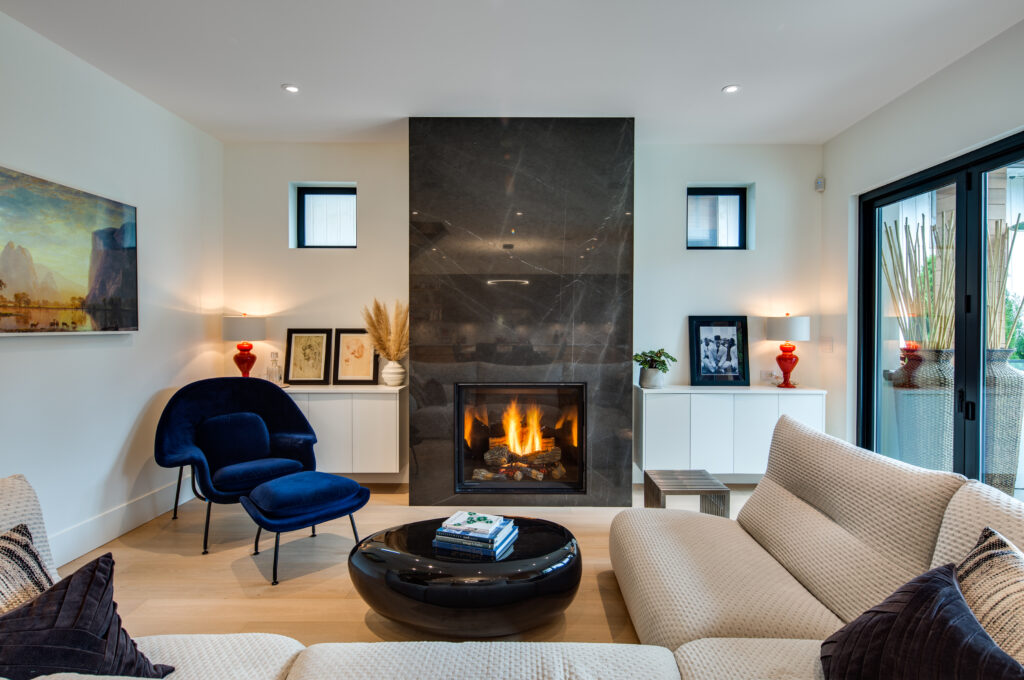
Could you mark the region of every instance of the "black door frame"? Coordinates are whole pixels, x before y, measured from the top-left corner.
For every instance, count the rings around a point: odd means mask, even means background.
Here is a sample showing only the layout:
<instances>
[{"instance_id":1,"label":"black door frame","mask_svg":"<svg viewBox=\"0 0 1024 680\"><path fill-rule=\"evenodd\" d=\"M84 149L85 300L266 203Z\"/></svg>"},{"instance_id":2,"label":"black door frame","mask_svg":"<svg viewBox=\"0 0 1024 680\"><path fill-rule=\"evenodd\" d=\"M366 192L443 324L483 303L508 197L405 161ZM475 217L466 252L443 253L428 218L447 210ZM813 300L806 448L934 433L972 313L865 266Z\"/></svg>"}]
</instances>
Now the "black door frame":
<instances>
[{"instance_id":1,"label":"black door frame","mask_svg":"<svg viewBox=\"0 0 1024 680\"><path fill-rule=\"evenodd\" d=\"M857 444L875 451L876 350L878 338L875 317L879 288L877 208L954 183L956 187L956 256L954 357L956 408L954 413L953 470L970 478L979 479L982 473L984 335L985 290L984 285L985 260L983 206L985 173L1024 158L1024 131L861 195L859 201L857 411Z\"/></svg>"}]
</instances>

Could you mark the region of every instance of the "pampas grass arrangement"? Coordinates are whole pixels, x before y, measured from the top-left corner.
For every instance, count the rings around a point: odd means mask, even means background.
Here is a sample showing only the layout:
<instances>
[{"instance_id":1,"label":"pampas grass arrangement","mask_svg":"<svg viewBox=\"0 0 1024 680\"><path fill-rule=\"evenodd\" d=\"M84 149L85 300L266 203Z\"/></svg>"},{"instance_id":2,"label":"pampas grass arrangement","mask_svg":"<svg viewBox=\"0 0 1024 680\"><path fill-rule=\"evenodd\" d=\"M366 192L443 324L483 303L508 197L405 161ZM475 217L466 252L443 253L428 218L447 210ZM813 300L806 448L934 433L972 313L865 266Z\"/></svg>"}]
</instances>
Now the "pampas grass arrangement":
<instances>
[{"instance_id":1,"label":"pampas grass arrangement","mask_svg":"<svg viewBox=\"0 0 1024 680\"><path fill-rule=\"evenodd\" d=\"M987 349L1006 349L1016 330L1024 305L1018 305L1016 313L1008 328L1005 309L1006 291L1010 262L1018 232L1021 228L1021 215L1017 215L1017 223L1011 226L1006 220L996 219L988 234L987 245L987 293L988 297L986 326L987 336Z\"/></svg>"},{"instance_id":2,"label":"pampas grass arrangement","mask_svg":"<svg viewBox=\"0 0 1024 680\"><path fill-rule=\"evenodd\" d=\"M362 313L371 342L379 354L388 361L400 361L409 353L409 308L396 300L393 315L389 315L387 307L375 298L371 308L364 307Z\"/></svg>"}]
</instances>

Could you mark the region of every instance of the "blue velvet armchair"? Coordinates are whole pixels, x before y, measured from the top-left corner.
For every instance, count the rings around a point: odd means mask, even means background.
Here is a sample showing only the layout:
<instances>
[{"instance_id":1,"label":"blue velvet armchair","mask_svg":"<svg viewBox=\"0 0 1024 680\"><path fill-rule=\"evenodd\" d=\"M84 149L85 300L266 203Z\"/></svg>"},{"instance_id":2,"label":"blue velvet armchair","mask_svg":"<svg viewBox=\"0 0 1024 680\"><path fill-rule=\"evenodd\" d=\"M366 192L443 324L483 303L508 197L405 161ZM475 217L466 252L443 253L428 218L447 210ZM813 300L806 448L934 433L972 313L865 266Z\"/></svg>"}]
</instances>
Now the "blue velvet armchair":
<instances>
[{"instance_id":1,"label":"blue velvet armchair","mask_svg":"<svg viewBox=\"0 0 1024 680\"><path fill-rule=\"evenodd\" d=\"M156 429L155 460L162 467L179 469L174 511L176 519L183 468L191 467L192 486L196 496L207 503L202 554L207 554L211 507L213 503L233 504L264 482L298 472L315 470L316 464L313 448L316 437L306 418L291 398L278 385L256 378L229 377L202 380L185 386L173 395L164 409Z\"/></svg>"}]
</instances>

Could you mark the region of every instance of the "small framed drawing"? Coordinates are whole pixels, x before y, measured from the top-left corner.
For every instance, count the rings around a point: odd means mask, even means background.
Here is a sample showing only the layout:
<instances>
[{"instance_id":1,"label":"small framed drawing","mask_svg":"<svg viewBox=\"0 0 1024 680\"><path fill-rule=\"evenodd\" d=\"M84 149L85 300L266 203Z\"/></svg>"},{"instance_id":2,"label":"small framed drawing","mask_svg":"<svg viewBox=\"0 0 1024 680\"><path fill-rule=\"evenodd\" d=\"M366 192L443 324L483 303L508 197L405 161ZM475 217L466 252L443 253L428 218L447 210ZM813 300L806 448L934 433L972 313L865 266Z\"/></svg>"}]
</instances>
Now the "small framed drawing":
<instances>
[{"instance_id":1,"label":"small framed drawing","mask_svg":"<svg viewBox=\"0 0 1024 680\"><path fill-rule=\"evenodd\" d=\"M749 363L747 321L746 316L689 316L689 323L691 384L695 386L705 386L724 385L749 386Z\"/></svg>"},{"instance_id":2,"label":"small framed drawing","mask_svg":"<svg viewBox=\"0 0 1024 680\"><path fill-rule=\"evenodd\" d=\"M284 382L291 385L328 385L330 381L328 364L331 353L331 329L287 329L285 374Z\"/></svg>"},{"instance_id":3,"label":"small framed drawing","mask_svg":"<svg viewBox=\"0 0 1024 680\"><path fill-rule=\"evenodd\" d=\"M378 384L378 358L368 335L365 329L335 329L335 350L333 366L333 384L341 385Z\"/></svg>"}]
</instances>

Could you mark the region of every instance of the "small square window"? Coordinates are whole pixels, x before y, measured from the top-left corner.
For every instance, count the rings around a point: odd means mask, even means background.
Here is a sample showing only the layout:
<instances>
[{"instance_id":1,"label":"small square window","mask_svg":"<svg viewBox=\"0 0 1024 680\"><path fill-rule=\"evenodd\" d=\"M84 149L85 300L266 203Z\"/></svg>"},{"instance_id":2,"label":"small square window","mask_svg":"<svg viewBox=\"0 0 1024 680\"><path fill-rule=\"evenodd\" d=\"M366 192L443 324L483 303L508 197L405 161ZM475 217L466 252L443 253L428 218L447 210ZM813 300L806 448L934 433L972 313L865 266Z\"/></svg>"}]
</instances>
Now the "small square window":
<instances>
[{"instance_id":1,"label":"small square window","mask_svg":"<svg viewBox=\"0 0 1024 680\"><path fill-rule=\"evenodd\" d=\"M356 188L349 186L295 186L296 220L296 246L300 248L356 248Z\"/></svg>"},{"instance_id":2,"label":"small square window","mask_svg":"<svg viewBox=\"0 0 1024 680\"><path fill-rule=\"evenodd\" d=\"M687 191L687 249L746 249L747 187L689 187Z\"/></svg>"}]
</instances>

